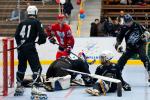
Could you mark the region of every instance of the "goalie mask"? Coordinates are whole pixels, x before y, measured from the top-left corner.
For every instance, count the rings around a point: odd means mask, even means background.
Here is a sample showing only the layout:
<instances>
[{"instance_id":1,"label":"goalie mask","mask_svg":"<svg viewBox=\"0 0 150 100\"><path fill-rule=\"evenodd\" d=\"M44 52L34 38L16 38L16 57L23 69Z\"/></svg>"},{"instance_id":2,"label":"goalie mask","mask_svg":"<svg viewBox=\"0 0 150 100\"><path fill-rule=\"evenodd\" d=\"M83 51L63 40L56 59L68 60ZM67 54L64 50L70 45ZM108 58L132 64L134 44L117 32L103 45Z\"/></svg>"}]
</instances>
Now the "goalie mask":
<instances>
[{"instance_id":1,"label":"goalie mask","mask_svg":"<svg viewBox=\"0 0 150 100\"><path fill-rule=\"evenodd\" d=\"M101 63L103 64L109 61L113 58L113 53L110 51L103 51L100 56Z\"/></svg>"}]
</instances>

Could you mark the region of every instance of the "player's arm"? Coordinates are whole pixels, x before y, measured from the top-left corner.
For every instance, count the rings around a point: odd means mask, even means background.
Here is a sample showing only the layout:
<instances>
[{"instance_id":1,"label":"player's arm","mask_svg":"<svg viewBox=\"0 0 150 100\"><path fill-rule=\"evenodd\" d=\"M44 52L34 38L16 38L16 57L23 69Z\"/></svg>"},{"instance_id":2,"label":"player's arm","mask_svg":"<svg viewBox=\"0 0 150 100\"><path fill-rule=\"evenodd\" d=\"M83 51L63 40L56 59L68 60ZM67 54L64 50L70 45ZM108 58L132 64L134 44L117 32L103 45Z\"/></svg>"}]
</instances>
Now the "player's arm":
<instances>
[{"instance_id":1,"label":"player's arm","mask_svg":"<svg viewBox=\"0 0 150 100\"><path fill-rule=\"evenodd\" d=\"M66 42L66 44L67 48L66 46L65 51L68 51L66 52L70 53L74 46L74 38L72 34L72 32L70 28L70 26L66 34L67 39L66 37L67 44Z\"/></svg>"},{"instance_id":2,"label":"player's arm","mask_svg":"<svg viewBox=\"0 0 150 100\"><path fill-rule=\"evenodd\" d=\"M20 33L21 29L21 25L19 24L16 30L15 34L15 38L17 45L21 45L21 38Z\"/></svg>"},{"instance_id":3,"label":"player's arm","mask_svg":"<svg viewBox=\"0 0 150 100\"><path fill-rule=\"evenodd\" d=\"M73 36L72 33L71 29L69 27L69 30L67 32L67 46L70 46L72 49L74 47L74 43L75 41Z\"/></svg>"},{"instance_id":4,"label":"player's arm","mask_svg":"<svg viewBox=\"0 0 150 100\"><path fill-rule=\"evenodd\" d=\"M142 34L141 38L144 39L142 40L149 39L150 37L150 32L148 32L148 31L143 25L139 25L140 30Z\"/></svg>"},{"instance_id":5,"label":"player's arm","mask_svg":"<svg viewBox=\"0 0 150 100\"><path fill-rule=\"evenodd\" d=\"M102 75L103 71L103 69L102 65L101 65L97 67L95 73L97 75ZM95 82L99 79L94 78L93 81Z\"/></svg>"},{"instance_id":6,"label":"player's arm","mask_svg":"<svg viewBox=\"0 0 150 100\"><path fill-rule=\"evenodd\" d=\"M123 26L120 28L120 32L118 34L116 38L116 44L115 44L115 48L118 52L119 48L123 48L119 46L120 46L122 42L126 32L128 32L128 31L126 31L126 29L125 26ZM119 47L119 48L118 48Z\"/></svg>"},{"instance_id":7,"label":"player's arm","mask_svg":"<svg viewBox=\"0 0 150 100\"><path fill-rule=\"evenodd\" d=\"M56 41L54 37L55 36L54 32L53 25L48 25L46 28L46 32L48 39L50 42L51 43L55 44L56 42Z\"/></svg>"},{"instance_id":8,"label":"player's arm","mask_svg":"<svg viewBox=\"0 0 150 100\"><path fill-rule=\"evenodd\" d=\"M38 44L44 44L46 41L46 34L44 32L43 26L39 21L37 24L37 28L39 39L38 40Z\"/></svg>"}]
</instances>

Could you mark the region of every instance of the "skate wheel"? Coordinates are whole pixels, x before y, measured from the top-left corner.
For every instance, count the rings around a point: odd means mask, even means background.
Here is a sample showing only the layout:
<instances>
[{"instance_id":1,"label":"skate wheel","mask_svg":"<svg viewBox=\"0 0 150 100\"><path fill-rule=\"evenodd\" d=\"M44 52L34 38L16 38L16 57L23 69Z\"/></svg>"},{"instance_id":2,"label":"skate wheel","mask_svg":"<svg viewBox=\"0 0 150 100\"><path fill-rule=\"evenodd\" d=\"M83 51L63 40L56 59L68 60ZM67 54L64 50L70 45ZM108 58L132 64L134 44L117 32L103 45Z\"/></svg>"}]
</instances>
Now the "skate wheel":
<instances>
[{"instance_id":1,"label":"skate wheel","mask_svg":"<svg viewBox=\"0 0 150 100\"><path fill-rule=\"evenodd\" d=\"M45 95L41 96L38 98L41 100L47 100L48 97Z\"/></svg>"},{"instance_id":2,"label":"skate wheel","mask_svg":"<svg viewBox=\"0 0 150 100\"><path fill-rule=\"evenodd\" d=\"M32 95L31 98L31 100L40 100L38 95Z\"/></svg>"},{"instance_id":3,"label":"skate wheel","mask_svg":"<svg viewBox=\"0 0 150 100\"><path fill-rule=\"evenodd\" d=\"M34 100L34 98L35 97L31 96L31 100Z\"/></svg>"},{"instance_id":4,"label":"skate wheel","mask_svg":"<svg viewBox=\"0 0 150 100\"><path fill-rule=\"evenodd\" d=\"M22 96L24 94L22 93L15 93L14 96Z\"/></svg>"}]
</instances>

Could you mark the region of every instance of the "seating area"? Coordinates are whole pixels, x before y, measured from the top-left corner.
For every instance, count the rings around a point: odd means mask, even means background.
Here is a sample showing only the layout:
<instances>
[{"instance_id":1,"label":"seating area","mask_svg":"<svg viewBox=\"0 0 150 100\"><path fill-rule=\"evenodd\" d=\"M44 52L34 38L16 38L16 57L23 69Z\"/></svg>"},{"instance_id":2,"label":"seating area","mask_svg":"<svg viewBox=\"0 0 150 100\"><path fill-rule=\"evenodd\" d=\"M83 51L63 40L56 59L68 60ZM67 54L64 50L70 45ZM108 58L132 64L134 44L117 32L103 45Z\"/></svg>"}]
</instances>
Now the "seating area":
<instances>
[{"instance_id":1,"label":"seating area","mask_svg":"<svg viewBox=\"0 0 150 100\"><path fill-rule=\"evenodd\" d=\"M148 0L145 0L145 3L147 4L141 5L122 5L120 4L120 0L103 0L102 5L102 11L101 16L114 17L118 17L120 15L120 11L124 11L126 15L126 13L127 13L131 14L133 18L136 22L140 23L148 28L149 31L150 29L150 11L149 13L150 9L150 4L148 4Z\"/></svg>"},{"instance_id":2,"label":"seating area","mask_svg":"<svg viewBox=\"0 0 150 100\"><path fill-rule=\"evenodd\" d=\"M1 14L0 19L0 36L14 36L15 31L17 26L19 22L20 21L6 21L6 19L10 16L12 11L16 6L18 4L17 0L1 0L0 3L0 10ZM54 3L56 2L49 2L44 4L46 5L43 5L42 1L29 1L30 5L35 5L37 6L39 11L38 16L38 20L39 18L42 23L43 23L44 27L50 23L54 23L56 20L56 15L58 14L59 10L58 4ZM21 0L20 3L20 8L21 10L26 11L27 5L28 2L23 0Z\"/></svg>"}]
</instances>

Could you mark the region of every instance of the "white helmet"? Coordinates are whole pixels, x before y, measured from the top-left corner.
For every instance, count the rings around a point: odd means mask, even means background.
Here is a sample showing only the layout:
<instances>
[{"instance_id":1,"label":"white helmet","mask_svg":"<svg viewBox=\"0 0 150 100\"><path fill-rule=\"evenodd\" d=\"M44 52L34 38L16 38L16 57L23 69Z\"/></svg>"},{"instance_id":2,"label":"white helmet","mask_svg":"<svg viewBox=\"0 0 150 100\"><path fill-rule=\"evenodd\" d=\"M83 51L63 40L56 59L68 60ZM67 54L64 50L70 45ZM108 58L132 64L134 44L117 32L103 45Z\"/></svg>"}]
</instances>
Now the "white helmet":
<instances>
[{"instance_id":1,"label":"white helmet","mask_svg":"<svg viewBox=\"0 0 150 100\"><path fill-rule=\"evenodd\" d=\"M37 7L35 6L28 6L27 10L27 14L30 15L37 15L38 11Z\"/></svg>"},{"instance_id":2,"label":"white helmet","mask_svg":"<svg viewBox=\"0 0 150 100\"><path fill-rule=\"evenodd\" d=\"M111 60L114 56L112 52L107 50L106 50L102 52L100 56L100 59L102 59L102 58L106 60L106 61Z\"/></svg>"}]
</instances>

